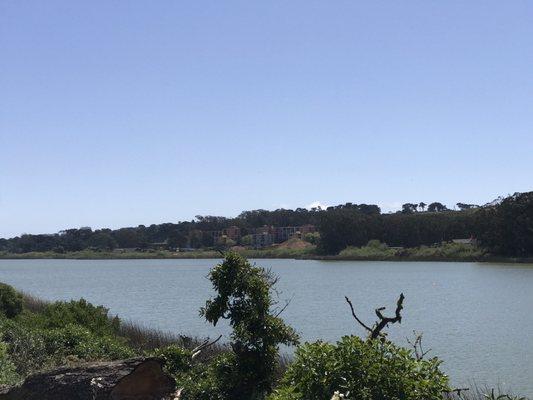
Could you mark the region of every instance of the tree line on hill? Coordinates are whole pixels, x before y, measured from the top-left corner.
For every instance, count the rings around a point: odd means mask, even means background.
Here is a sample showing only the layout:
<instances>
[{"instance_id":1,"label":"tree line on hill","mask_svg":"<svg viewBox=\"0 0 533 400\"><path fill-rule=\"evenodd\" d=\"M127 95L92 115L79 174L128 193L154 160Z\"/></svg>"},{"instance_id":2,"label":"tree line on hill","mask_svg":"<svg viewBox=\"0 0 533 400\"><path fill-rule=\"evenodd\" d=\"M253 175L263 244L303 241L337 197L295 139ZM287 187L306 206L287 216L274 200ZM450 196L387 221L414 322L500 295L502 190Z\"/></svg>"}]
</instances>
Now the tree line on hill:
<instances>
[{"instance_id":1,"label":"tree line on hill","mask_svg":"<svg viewBox=\"0 0 533 400\"><path fill-rule=\"evenodd\" d=\"M477 205L458 203L459 211L449 210L440 203L433 203L428 206L427 211L423 211L425 204L421 203L416 207L410 203L404 204L401 212L390 214L352 212L351 208L336 208L324 214L318 225L320 236L320 250L326 254L335 254L348 246L364 247L370 240L377 239L390 246L409 247L416 247L424 245L434 245L460 238L475 238L479 244L495 255L518 257L533 256L533 192L519 193L481 207Z\"/></svg>"},{"instance_id":2,"label":"tree line on hill","mask_svg":"<svg viewBox=\"0 0 533 400\"><path fill-rule=\"evenodd\" d=\"M206 233L236 226L241 229L243 235L263 226L299 226L307 224L316 225L320 234L320 239L317 250L324 254L335 254L348 246L362 246L376 239L391 246L408 247L439 244L457 238L476 238L479 244L495 255L525 257L533 255L533 192L519 193L483 206L463 203L457 203L458 210L450 210L441 203L406 203L398 213L383 214L377 205L347 203L322 209L316 208L309 210L305 208L245 211L235 218L212 216L198 216L191 221L115 229L103 229L93 230L89 228L70 229L49 235L25 235L9 239L0 239L0 251L16 253L53 251L59 252L78 251L86 249L109 250L116 248L131 248L144 249L155 243L164 243L171 248L185 247L202 248L214 246L212 235Z\"/></svg>"}]
</instances>

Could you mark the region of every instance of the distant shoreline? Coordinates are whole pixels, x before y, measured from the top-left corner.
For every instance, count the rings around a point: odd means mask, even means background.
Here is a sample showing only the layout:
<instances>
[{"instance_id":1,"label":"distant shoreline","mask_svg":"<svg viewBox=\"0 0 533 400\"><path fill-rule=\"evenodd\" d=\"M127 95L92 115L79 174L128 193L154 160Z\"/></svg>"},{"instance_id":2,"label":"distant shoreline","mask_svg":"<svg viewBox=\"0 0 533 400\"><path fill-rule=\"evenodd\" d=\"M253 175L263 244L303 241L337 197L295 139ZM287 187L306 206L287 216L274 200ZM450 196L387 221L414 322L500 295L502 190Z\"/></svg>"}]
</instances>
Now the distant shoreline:
<instances>
[{"instance_id":1,"label":"distant shoreline","mask_svg":"<svg viewBox=\"0 0 533 400\"><path fill-rule=\"evenodd\" d=\"M369 261L420 262L424 261L431 262L479 262L492 263L499 262L504 263L533 264L533 257L517 258L486 255L479 257L470 256L460 257L419 256L385 256L375 255L369 256L339 255L321 255L299 252L274 252L270 250L244 250L239 252L248 258L312 260L331 261ZM58 253L48 252L12 253L0 253L0 260L60 259L75 260L122 260L149 259L216 259L221 258L221 253L216 251L176 252L165 251L149 252L126 252L122 253L108 252L79 251L79 252Z\"/></svg>"}]
</instances>

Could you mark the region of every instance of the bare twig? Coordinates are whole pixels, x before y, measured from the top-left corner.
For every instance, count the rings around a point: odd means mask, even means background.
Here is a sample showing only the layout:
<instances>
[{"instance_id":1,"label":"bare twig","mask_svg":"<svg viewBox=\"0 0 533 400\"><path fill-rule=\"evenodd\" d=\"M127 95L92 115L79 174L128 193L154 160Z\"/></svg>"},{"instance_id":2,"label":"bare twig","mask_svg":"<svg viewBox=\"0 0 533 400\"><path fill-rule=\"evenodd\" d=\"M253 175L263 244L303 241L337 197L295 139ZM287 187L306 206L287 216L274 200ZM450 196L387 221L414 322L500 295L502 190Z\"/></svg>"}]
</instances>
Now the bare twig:
<instances>
[{"instance_id":1,"label":"bare twig","mask_svg":"<svg viewBox=\"0 0 533 400\"><path fill-rule=\"evenodd\" d=\"M346 295L345 298L346 301L349 305L350 306L352 315L357 322L367 330L372 333L372 329L370 328L359 319L355 313L354 308L351 301L350 300Z\"/></svg>"},{"instance_id":2,"label":"bare twig","mask_svg":"<svg viewBox=\"0 0 533 400\"><path fill-rule=\"evenodd\" d=\"M278 317L280 314L284 312L286 308L290 305L291 302L294 297L294 296L289 299L285 301L285 303L282 308L278 310L274 316L274 317Z\"/></svg>"},{"instance_id":3,"label":"bare twig","mask_svg":"<svg viewBox=\"0 0 533 400\"><path fill-rule=\"evenodd\" d=\"M415 338L414 342L411 342L408 337L406 339L409 344L413 347L417 360L421 360L432 350L430 349L424 351L422 345L422 333L417 334L416 331L413 331Z\"/></svg>"}]
</instances>

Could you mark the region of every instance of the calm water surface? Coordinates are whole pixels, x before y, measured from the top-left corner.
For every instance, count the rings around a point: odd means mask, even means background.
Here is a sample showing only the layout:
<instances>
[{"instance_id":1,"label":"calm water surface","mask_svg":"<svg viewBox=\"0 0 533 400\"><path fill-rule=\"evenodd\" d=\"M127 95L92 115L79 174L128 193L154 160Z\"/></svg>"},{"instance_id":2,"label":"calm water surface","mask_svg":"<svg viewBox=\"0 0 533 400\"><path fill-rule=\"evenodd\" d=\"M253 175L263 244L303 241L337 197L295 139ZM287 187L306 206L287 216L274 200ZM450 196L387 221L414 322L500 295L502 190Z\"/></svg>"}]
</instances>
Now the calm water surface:
<instances>
[{"instance_id":1,"label":"calm water surface","mask_svg":"<svg viewBox=\"0 0 533 400\"><path fill-rule=\"evenodd\" d=\"M402 324L389 327L390 337L403 346L414 330L424 333L424 344L445 361L444 368L456 385L470 384L473 380L480 385L499 385L533 398L533 265L413 262L361 262L282 260L254 260L259 265L271 268L280 278L281 299L293 299L282 316L298 330L304 340L326 339L333 342L346 334L365 334L352 318L343 296L350 296L359 315L370 324L374 321L373 308L385 305L391 313L400 292L406 295ZM0 260L0 280L34 295L51 300L78 298L83 297L94 303L105 305L123 318L139 322L144 325L184 334L215 337L218 333L228 333L227 326L214 328L202 321L197 311L212 293L206 273L218 260Z\"/></svg>"}]
</instances>

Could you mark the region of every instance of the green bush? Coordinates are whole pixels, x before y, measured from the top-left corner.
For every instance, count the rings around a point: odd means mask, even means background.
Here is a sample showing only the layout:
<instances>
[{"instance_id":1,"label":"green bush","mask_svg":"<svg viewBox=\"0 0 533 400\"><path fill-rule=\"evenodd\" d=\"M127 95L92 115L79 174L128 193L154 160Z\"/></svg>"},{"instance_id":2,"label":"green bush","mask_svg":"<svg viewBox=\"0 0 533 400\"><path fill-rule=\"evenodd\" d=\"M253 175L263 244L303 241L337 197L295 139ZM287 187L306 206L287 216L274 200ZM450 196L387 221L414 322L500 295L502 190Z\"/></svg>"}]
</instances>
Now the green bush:
<instances>
[{"instance_id":1,"label":"green bush","mask_svg":"<svg viewBox=\"0 0 533 400\"><path fill-rule=\"evenodd\" d=\"M188 374L178 374L177 381L178 386L183 388L180 399L185 400L226 400L242 398L245 397L235 397L235 388L239 388L241 384L240 380L245 378L236 367L238 365L236 353L232 352L226 352L218 355L208 364L202 364L196 363ZM252 400L265 398L253 393L248 399ZM251 371L248 373L252 374L255 372Z\"/></svg>"},{"instance_id":2,"label":"green bush","mask_svg":"<svg viewBox=\"0 0 533 400\"><path fill-rule=\"evenodd\" d=\"M0 342L0 385L10 385L15 383L19 380L19 376L16 372L16 367L10 359L7 352L7 344Z\"/></svg>"},{"instance_id":3,"label":"green bush","mask_svg":"<svg viewBox=\"0 0 533 400\"><path fill-rule=\"evenodd\" d=\"M57 364L52 355L48 354L43 336L34 330L14 320L0 319L0 341L7 343L7 351L19 375L24 376Z\"/></svg>"},{"instance_id":4,"label":"green bush","mask_svg":"<svg viewBox=\"0 0 533 400\"><path fill-rule=\"evenodd\" d=\"M399 347L386 340L364 340L355 336L345 336L336 345L322 342L307 343L297 349L294 362L290 366L283 378L281 386L270 396L268 400L330 400L336 390L345 395L347 399L368 400L441 400L443 391L449 389L447 376L440 371L439 366L441 362L436 358L425 360L418 360L410 350Z\"/></svg>"},{"instance_id":5,"label":"green bush","mask_svg":"<svg viewBox=\"0 0 533 400\"><path fill-rule=\"evenodd\" d=\"M319 232L312 232L305 234L303 240L309 243L316 245L320 242L320 236Z\"/></svg>"},{"instance_id":6,"label":"green bush","mask_svg":"<svg viewBox=\"0 0 533 400\"><path fill-rule=\"evenodd\" d=\"M165 368L166 372L173 376L177 376L179 374L188 372L192 367L192 352L182 347L175 345L171 345L166 347L154 349L149 355L160 358L165 361Z\"/></svg>"},{"instance_id":7,"label":"green bush","mask_svg":"<svg viewBox=\"0 0 533 400\"><path fill-rule=\"evenodd\" d=\"M4 283L0 283L0 315L4 315L8 318L13 318L18 315L22 311L23 307L23 299L21 294L17 292L14 288Z\"/></svg>"},{"instance_id":8,"label":"green bush","mask_svg":"<svg viewBox=\"0 0 533 400\"><path fill-rule=\"evenodd\" d=\"M394 258L396 252L394 249L390 249L387 245L382 243L377 240L370 240L366 246L360 247L348 247L343 250L339 253L339 256L348 258L352 258L366 260L383 260L390 259Z\"/></svg>"},{"instance_id":9,"label":"green bush","mask_svg":"<svg viewBox=\"0 0 533 400\"><path fill-rule=\"evenodd\" d=\"M114 335L118 332L120 325L120 321L118 317L110 318L108 315L108 309L102 306L95 306L83 299L66 302L55 302L48 305L44 308L43 312L39 314L37 323L43 328L50 329L61 328L69 324L82 326L97 335Z\"/></svg>"},{"instance_id":10,"label":"green bush","mask_svg":"<svg viewBox=\"0 0 533 400\"><path fill-rule=\"evenodd\" d=\"M102 336L95 334L83 327L70 324L62 328L46 329L39 327L33 327L23 324L19 321L3 319L0 323L1 340L7 344L7 350L18 374L24 376L44 369L58 366L64 364L69 360L111 360L131 357L135 353L125 345L125 340L112 336L106 335Z\"/></svg>"},{"instance_id":11,"label":"green bush","mask_svg":"<svg viewBox=\"0 0 533 400\"><path fill-rule=\"evenodd\" d=\"M42 332L47 354L52 354L61 359L64 359L70 356L85 360L111 360L131 357L135 354L130 348L125 345L125 341L119 338L106 335L101 336L94 333L82 326L70 324L62 328L47 330Z\"/></svg>"},{"instance_id":12,"label":"green bush","mask_svg":"<svg viewBox=\"0 0 533 400\"><path fill-rule=\"evenodd\" d=\"M180 399L183 400L227 400L232 398L228 393L228 388L235 387L234 374L232 368L236 356L230 352L217 355L209 364L194 363L192 368L188 373L178 374L176 377L177 386L183 388Z\"/></svg>"}]
</instances>

